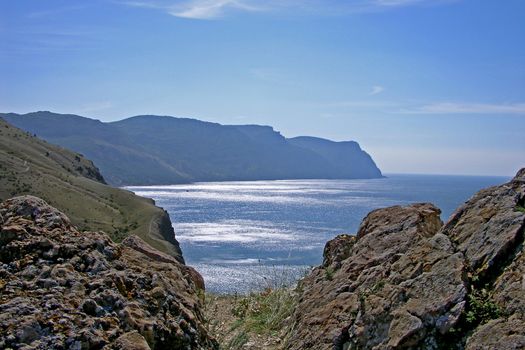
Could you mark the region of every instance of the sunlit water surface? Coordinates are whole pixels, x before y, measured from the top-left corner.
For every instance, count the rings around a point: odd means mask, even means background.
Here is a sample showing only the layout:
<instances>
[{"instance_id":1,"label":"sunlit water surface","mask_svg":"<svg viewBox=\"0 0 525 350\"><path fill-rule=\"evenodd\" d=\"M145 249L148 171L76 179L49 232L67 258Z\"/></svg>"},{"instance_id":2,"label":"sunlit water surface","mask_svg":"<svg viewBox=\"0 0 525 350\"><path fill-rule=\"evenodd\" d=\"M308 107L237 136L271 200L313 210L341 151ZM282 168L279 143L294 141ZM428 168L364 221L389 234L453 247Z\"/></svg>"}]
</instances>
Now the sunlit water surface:
<instances>
[{"instance_id":1,"label":"sunlit water surface","mask_svg":"<svg viewBox=\"0 0 525 350\"><path fill-rule=\"evenodd\" d=\"M276 283L291 283L312 266L318 265L322 260L322 252L325 242L341 233L355 233L363 217L373 209L400 204L404 205L415 202L432 202L442 210L442 219L446 221L455 208L464 202L479 189L506 182L507 178L495 177L409 175L390 175L385 179L362 180L298 180L198 183L187 185L127 187L139 195L152 198L169 212L177 238L181 245L186 262L197 269L204 277L208 291L220 293L244 293Z\"/></svg>"}]
</instances>

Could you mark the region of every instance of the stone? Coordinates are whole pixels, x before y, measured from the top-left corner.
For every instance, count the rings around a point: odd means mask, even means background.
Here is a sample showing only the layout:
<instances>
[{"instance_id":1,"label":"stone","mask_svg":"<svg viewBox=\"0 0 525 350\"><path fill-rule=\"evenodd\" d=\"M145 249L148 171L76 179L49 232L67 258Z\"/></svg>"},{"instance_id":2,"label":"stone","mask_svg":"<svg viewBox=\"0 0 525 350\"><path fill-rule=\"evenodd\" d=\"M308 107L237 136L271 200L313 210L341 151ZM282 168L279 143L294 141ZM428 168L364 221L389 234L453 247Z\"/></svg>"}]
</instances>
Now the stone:
<instances>
[{"instance_id":1,"label":"stone","mask_svg":"<svg viewBox=\"0 0 525 350\"><path fill-rule=\"evenodd\" d=\"M480 191L454 212L446 224L442 225L437 208L430 204L415 204L403 207L399 206L375 210L368 214L361 224L356 236L339 236L325 245L323 265L315 269L298 284L299 302L291 321L292 326L282 349L431 349L455 348L462 349L525 349L525 256L524 247L525 223L525 169L521 169L511 182Z\"/></svg>"},{"instance_id":2,"label":"stone","mask_svg":"<svg viewBox=\"0 0 525 350\"><path fill-rule=\"evenodd\" d=\"M115 342L115 349L138 350L152 350L148 344L145 339L141 334L136 331L133 331L122 334Z\"/></svg>"},{"instance_id":3,"label":"stone","mask_svg":"<svg viewBox=\"0 0 525 350\"><path fill-rule=\"evenodd\" d=\"M196 280L200 275L177 260L148 246L144 241L135 236L125 244L115 244L102 232L81 232L71 224L66 216L40 199L32 196L24 196L10 199L0 204L0 214L4 220L0 226L0 232L8 232L0 245L0 254L3 263L0 267L0 341L2 347L18 349L150 349L149 344L154 348L218 349L217 343L207 330L203 316L203 301Z\"/></svg>"}]
</instances>

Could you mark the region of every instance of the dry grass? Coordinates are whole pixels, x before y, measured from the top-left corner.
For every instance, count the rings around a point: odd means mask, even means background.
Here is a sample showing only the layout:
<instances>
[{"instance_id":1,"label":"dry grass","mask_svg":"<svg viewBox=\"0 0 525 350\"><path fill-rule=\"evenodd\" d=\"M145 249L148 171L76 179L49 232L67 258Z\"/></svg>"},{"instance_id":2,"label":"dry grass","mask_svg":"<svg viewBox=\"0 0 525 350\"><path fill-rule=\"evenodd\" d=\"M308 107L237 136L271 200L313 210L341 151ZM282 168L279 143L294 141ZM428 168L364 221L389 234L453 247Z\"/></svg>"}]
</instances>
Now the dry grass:
<instances>
[{"instance_id":1,"label":"dry grass","mask_svg":"<svg viewBox=\"0 0 525 350\"><path fill-rule=\"evenodd\" d=\"M151 225L152 220L155 222L163 213L161 209L154 206L151 200L137 196L128 191L111 187L89 178L85 177L87 172L94 169L92 163L79 154L48 143L7 123L0 118L0 201L14 196L30 194L41 198L67 215L75 225L82 229L107 232L116 242L131 234L137 234L157 249L173 254L173 248L161 235L156 225Z\"/></svg>"},{"instance_id":2,"label":"dry grass","mask_svg":"<svg viewBox=\"0 0 525 350\"><path fill-rule=\"evenodd\" d=\"M273 350L282 349L286 332L290 325L290 320L297 304L297 294L295 284L297 276L292 276L288 270L263 266L259 285L254 287L255 292L244 295L223 295L207 294L205 313L208 320L210 329L221 345L221 349L230 350L248 349L255 350Z\"/></svg>"}]
</instances>

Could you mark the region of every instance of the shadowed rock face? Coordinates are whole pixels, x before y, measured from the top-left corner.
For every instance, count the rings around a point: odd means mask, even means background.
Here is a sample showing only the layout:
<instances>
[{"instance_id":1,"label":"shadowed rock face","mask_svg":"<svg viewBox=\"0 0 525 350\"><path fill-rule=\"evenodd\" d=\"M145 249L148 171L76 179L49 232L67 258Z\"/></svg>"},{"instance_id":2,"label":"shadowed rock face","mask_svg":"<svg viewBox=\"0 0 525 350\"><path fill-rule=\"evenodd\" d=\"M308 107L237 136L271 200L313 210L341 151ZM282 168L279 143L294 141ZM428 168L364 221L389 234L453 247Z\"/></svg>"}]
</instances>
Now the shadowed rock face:
<instances>
[{"instance_id":1,"label":"shadowed rock face","mask_svg":"<svg viewBox=\"0 0 525 350\"><path fill-rule=\"evenodd\" d=\"M525 349L525 260L523 252L525 185L525 170L521 170L511 182L479 192L453 214L448 223L443 226L439 218L440 210L429 204L416 204L404 207L397 206L373 211L363 221L355 238L345 235L328 242L325 248L323 265L315 269L299 284L300 296L299 304L293 317L293 325L285 349L440 349L444 348L491 349Z\"/></svg>"},{"instance_id":2,"label":"shadowed rock face","mask_svg":"<svg viewBox=\"0 0 525 350\"><path fill-rule=\"evenodd\" d=\"M203 287L201 278L196 271L180 263L174 258L152 248L135 236L128 237L122 244L114 244L104 233L80 232L73 226L65 215L36 197L24 196L5 201L0 206L0 348L49 349L169 349L216 349L217 345L204 328L197 284Z\"/></svg>"}]
</instances>

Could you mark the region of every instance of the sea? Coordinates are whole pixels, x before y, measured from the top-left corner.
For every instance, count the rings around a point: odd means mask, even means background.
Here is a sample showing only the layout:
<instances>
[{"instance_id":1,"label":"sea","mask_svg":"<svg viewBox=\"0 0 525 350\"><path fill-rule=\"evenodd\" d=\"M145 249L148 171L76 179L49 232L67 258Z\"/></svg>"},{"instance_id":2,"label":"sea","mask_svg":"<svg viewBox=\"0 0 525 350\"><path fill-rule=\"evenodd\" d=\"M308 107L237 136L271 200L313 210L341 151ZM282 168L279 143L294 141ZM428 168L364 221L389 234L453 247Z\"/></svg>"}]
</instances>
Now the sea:
<instances>
[{"instance_id":1,"label":"sea","mask_svg":"<svg viewBox=\"0 0 525 350\"><path fill-rule=\"evenodd\" d=\"M325 243L340 233L354 234L367 213L377 208L421 202L431 202L442 210L441 218L445 222L453 211L480 189L507 182L510 178L500 177L389 174L385 178L360 180L292 180L225 182L206 182L180 185L158 186L134 186L126 188L141 196L152 198L169 213L177 239L180 243L186 263L195 268L203 275L207 291L220 294L243 294L262 289L292 285L312 268L322 262L322 254Z\"/></svg>"}]
</instances>

